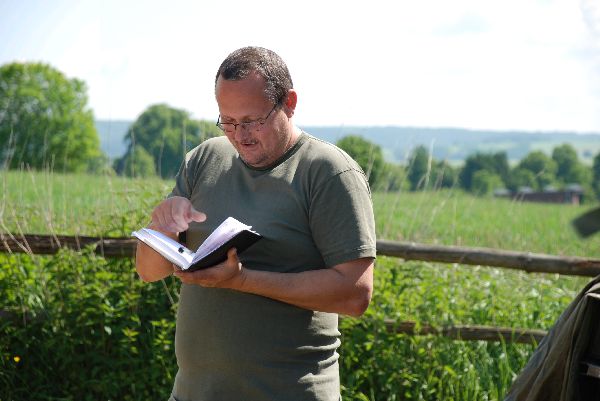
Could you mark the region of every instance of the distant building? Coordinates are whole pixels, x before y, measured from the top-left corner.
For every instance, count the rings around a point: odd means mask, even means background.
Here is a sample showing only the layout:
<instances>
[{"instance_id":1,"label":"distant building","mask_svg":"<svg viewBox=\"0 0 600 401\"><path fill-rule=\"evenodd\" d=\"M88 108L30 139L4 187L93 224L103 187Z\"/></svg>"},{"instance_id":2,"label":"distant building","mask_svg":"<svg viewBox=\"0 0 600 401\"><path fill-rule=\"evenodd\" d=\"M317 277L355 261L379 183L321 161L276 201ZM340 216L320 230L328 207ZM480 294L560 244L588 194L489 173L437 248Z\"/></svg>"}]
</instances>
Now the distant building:
<instances>
[{"instance_id":1,"label":"distant building","mask_svg":"<svg viewBox=\"0 0 600 401\"><path fill-rule=\"evenodd\" d=\"M529 187L521 187L516 191L512 192L505 189L501 189L494 191L494 196L499 197L504 197L519 201L539 202L550 203L560 203L577 205L581 204L583 196L583 188L578 184L570 184L561 189L557 189L554 187L549 186L542 191L535 191Z\"/></svg>"}]
</instances>

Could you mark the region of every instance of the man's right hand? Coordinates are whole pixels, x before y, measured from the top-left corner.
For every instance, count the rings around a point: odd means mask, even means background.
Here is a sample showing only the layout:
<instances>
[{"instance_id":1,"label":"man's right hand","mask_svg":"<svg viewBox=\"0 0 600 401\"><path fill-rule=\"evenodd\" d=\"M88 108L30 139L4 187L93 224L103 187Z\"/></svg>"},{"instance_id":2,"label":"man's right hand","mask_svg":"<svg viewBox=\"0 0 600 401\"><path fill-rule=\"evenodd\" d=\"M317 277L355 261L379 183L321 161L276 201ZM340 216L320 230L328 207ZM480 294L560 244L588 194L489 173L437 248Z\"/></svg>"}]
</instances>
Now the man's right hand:
<instances>
[{"instance_id":1,"label":"man's right hand","mask_svg":"<svg viewBox=\"0 0 600 401\"><path fill-rule=\"evenodd\" d=\"M206 220L206 215L196 210L193 206L189 199L182 197L175 196L167 199L160 203L152 212L152 222L151 227L165 233L178 233L187 230L191 221L202 222Z\"/></svg>"}]
</instances>

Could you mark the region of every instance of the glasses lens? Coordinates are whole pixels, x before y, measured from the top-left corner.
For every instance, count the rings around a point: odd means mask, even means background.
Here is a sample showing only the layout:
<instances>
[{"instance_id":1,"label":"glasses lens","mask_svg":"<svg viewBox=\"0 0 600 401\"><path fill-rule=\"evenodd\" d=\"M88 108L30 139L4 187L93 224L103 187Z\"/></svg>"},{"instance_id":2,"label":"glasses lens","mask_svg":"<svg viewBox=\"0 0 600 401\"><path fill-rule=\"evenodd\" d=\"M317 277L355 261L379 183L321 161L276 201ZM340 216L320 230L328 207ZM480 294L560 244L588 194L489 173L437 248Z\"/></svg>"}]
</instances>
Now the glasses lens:
<instances>
[{"instance_id":1,"label":"glasses lens","mask_svg":"<svg viewBox=\"0 0 600 401\"><path fill-rule=\"evenodd\" d=\"M235 127L233 124L229 123L221 123L218 125L221 130L228 133L235 131Z\"/></svg>"},{"instance_id":2,"label":"glasses lens","mask_svg":"<svg viewBox=\"0 0 600 401\"><path fill-rule=\"evenodd\" d=\"M244 123L241 124L244 129L248 131L254 132L260 130L260 128L262 125L260 121L254 121L250 122Z\"/></svg>"}]
</instances>

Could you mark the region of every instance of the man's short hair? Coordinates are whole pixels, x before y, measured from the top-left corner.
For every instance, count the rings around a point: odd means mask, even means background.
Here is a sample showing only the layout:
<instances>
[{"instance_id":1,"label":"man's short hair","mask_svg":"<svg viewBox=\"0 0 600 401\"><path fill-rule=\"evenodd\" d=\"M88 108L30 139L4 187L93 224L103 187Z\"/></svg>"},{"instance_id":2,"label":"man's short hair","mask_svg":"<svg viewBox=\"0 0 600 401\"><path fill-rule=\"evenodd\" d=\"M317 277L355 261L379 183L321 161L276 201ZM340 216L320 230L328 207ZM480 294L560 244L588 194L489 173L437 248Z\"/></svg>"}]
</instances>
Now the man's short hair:
<instances>
[{"instance_id":1,"label":"man's short hair","mask_svg":"<svg viewBox=\"0 0 600 401\"><path fill-rule=\"evenodd\" d=\"M268 100L276 104L282 103L286 97L289 90L293 88L293 83L290 74L286 65L279 55L268 49L260 47L249 46L236 50L227 56L219 68L215 80L215 89L217 81L220 76L224 79L232 81L241 80L247 77L250 73L255 72L264 78L266 82L265 89L265 94Z\"/></svg>"}]
</instances>

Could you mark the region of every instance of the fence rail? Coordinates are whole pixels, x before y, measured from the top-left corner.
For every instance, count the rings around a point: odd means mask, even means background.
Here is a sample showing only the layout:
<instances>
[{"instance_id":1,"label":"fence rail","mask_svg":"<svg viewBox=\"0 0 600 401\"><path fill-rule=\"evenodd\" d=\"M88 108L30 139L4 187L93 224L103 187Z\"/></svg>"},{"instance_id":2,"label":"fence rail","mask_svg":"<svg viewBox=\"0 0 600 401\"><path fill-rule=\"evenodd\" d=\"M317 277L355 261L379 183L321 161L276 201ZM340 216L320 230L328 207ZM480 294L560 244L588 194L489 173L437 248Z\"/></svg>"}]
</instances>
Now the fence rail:
<instances>
[{"instance_id":1,"label":"fence rail","mask_svg":"<svg viewBox=\"0 0 600 401\"><path fill-rule=\"evenodd\" d=\"M531 273L556 273L566 275L571 275L595 277L600 274L600 259L596 259L502 250L487 248L429 245L411 242L396 242L384 240L379 240L377 244L378 255L396 257L406 260L416 260L423 261L497 267L521 270ZM79 250L93 245L95 252L106 257L131 257L135 254L136 240L131 238L107 238L83 236L41 235L25 234L23 235L0 233L0 252L40 254L54 254L61 248L66 248Z\"/></svg>"},{"instance_id":2,"label":"fence rail","mask_svg":"<svg viewBox=\"0 0 600 401\"><path fill-rule=\"evenodd\" d=\"M594 259L566 256L559 256L527 252L511 251L486 248L430 245L408 242L395 242L382 240L377 242L378 254L396 257L408 260L414 260L498 267L521 270L531 273L556 273L566 275L588 276L594 277L600 274L600 259Z\"/></svg>"},{"instance_id":3,"label":"fence rail","mask_svg":"<svg viewBox=\"0 0 600 401\"><path fill-rule=\"evenodd\" d=\"M408 321L399 322L387 319L385 323L388 332L399 333L411 335L435 335L447 337L455 340L474 341L495 341L514 342L526 344L538 344L547 333L547 331L535 329L526 329L503 327L499 327L476 325L458 325L446 326L439 328L424 324L417 324L416 322Z\"/></svg>"},{"instance_id":4,"label":"fence rail","mask_svg":"<svg viewBox=\"0 0 600 401\"><path fill-rule=\"evenodd\" d=\"M482 248L433 245L428 245L411 242L396 242L381 240L377 242L378 255L394 257L410 260L497 267L521 270L531 273L556 273L566 275L588 276L592 277L600 274L600 260L584 258ZM54 254L62 248L79 250L92 246L95 252L105 257L130 257L134 256L137 240L130 238L107 238L82 236L45 235L0 233L0 252L13 253L43 254L47 255ZM401 322L386 320L386 329L391 332L413 335L438 335L458 340L499 341L537 344L548 333L544 330L468 325L457 325L438 328L409 321ZM8 316L0 312L0 319Z\"/></svg>"}]
</instances>

